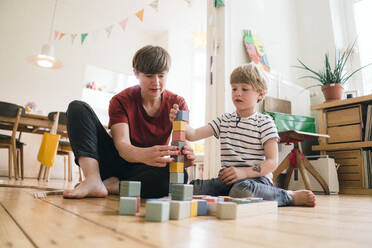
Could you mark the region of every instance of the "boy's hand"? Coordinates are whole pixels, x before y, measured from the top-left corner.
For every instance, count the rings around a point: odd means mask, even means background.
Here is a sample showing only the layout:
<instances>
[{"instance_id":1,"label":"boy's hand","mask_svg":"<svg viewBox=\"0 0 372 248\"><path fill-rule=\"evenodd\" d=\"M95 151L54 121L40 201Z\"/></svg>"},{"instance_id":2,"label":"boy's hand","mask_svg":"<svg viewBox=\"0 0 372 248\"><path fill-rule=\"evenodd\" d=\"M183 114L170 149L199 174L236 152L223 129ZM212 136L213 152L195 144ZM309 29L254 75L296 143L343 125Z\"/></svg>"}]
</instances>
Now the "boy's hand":
<instances>
[{"instance_id":1,"label":"boy's hand","mask_svg":"<svg viewBox=\"0 0 372 248\"><path fill-rule=\"evenodd\" d=\"M175 119L176 119L179 108L178 104L174 104L171 110L170 109L169 118L172 123Z\"/></svg>"},{"instance_id":2,"label":"boy's hand","mask_svg":"<svg viewBox=\"0 0 372 248\"><path fill-rule=\"evenodd\" d=\"M195 155L193 149L186 144L185 145L182 152L185 155L184 168L186 168L194 165Z\"/></svg>"},{"instance_id":3,"label":"boy's hand","mask_svg":"<svg viewBox=\"0 0 372 248\"><path fill-rule=\"evenodd\" d=\"M226 168L221 171L220 170L219 176L220 180L226 184L229 185L234 183L240 180L247 178L246 168L241 168L232 166L227 168Z\"/></svg>"},{"instance_id":4,"label":"boy's hand","mask_svg":"<svg viewBox=\"0 0 372 248\"><path fill-rule=\"evenodd\" d=\"M173 162L175 160L174 159L170 157L166 157L166 156L179 155L181 154L178 147L176 146L160 145L156 145L156 146L145 148L144 147L142 151L143 163L144 163L151 166L160 167L165 167L167 163Z\"/></svg>"}]
</instances>

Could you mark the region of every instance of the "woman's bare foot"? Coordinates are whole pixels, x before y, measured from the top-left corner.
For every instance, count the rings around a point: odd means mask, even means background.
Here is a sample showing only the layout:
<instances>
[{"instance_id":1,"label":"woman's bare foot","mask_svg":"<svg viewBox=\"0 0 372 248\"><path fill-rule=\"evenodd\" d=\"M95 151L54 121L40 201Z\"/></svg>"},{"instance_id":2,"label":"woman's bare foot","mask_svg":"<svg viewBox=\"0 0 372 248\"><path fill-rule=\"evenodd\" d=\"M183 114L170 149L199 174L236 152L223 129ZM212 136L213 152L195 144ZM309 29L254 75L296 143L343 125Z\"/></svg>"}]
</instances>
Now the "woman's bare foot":
<instances>
[{"instance_id":1,"label":"woman's bare foot","mask_svg":"<svg viewBox=\"0 0 372 248\"><path fill-rule=\"evenodd\" d=\"M316 199L314 193L308 190L298 190L296 191L288 191L289 195L291 196L293 200L292 204L296 206L302 206L315 207L316 203Z\"/></svg>"},{"instance_id":2,"label":"woman's bare foot","mask_svg":"<svg viewBox=\"0 0 372 248\"><path fill-rule=\"evenodd\" d=\"M71 190L65 190L63 194L64 199L65 198L75 198L96 197L104 197L108 195L108 192L105 186L101 180L96 177L86 177L84 181L77 185L75 185L75 188Z\"/></svg>"},{"instance_id":3,"label":"woman's bare foot","mask_svg":"<svg viewBox=\"0 0 372 248\"><path fill-rule=\"evenodd\" d=\"M111 177L104 180L103 183L105 186L109 194L119 194L119 184L120 182L118 178L116 177Z\"/></svg>"}]
</instances>

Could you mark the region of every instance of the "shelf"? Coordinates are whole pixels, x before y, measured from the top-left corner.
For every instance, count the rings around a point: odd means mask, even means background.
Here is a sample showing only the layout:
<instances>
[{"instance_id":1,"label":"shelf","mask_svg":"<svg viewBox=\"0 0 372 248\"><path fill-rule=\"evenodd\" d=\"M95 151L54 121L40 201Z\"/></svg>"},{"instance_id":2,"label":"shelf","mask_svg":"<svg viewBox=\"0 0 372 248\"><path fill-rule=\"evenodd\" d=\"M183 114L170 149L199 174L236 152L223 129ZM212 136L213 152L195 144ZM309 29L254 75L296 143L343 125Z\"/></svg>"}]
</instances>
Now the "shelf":
<instances>
[{"instance_id":1,"label":"shelf","mask_svg":"<svg viewBox=\"0 0 372 248\"><path fill-rule=\"evenodd\" d=\"M347 189L343 188L340 188L340 189L339 193L342 194L347 194L364 195L372 195L372 189L361 189L345 188Z\"/></svg>"},{"instance_id":2,"label":"shelf","mask_svg":"<svg viewBox=\"0 0 372 248\"><path fill-rule=\"evenodd\" d=\"M364 148L368 147L372 147L372 141L365 141L363 142L358 142L342 143L336 144L318 145L312 146L312 150L317 151L322 151L341 150L347 150Z\"/></svg>"},{"instance_id":3,"label":"shelf","mask_svg":"<svg viewBox=\"0 0 372 248\"><path fill-rule=\"evenodd\" d=\"M348 105L372 101L372 94L368 95L359 97L341 100L331 102L327 103L320 104L312 106L311 105L311 110L319 110L324 109L341 106L346 105Z\"/></svg>"}]
</instances>

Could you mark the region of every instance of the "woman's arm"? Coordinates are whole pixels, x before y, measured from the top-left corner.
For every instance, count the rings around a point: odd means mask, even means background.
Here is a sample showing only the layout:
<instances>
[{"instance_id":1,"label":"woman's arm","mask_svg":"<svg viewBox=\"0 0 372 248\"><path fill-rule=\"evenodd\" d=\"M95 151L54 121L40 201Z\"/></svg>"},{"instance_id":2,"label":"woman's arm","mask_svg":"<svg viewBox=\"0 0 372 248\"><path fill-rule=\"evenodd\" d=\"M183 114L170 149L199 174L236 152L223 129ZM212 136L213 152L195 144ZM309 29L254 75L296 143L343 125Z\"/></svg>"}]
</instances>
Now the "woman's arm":
<instances>
[{"instance_id":1,"label":"woman's arm","mask_svg":"<svg viewBox=\"0 0 372 248\"><path fill-rule=\"evenodd\" d=\"M166 157L165 156L179 155L180 153L177 147L173 146L161 145L157 145L152 147L144 148L137 147L132 145L130 141L129 128L128 123L116 123L111 128L111 132L114 144L121 157L127 161L133 163L144 163L148 165L159 167L164 167L168 163L172 162L174 158Z\"/></svg>"},{"instance_id":2,"label":"woman's arm","mask_svg":"<svg viewBox=\"0 0 372 248\"><path fill-rule=\"evenodd\" d=\"M219 176L222 181L227 184L232 184L239 180L247 178L254 178L264 176L272 172L276 169L278 162L278 148L277 139L273 138L265 142L264 145L265 156L266 158L264 162L260 164L254 165L256 166L246 168L236 167L231 166L231 167L225 169L221 172Z\"/></svg>"}]
</instances>

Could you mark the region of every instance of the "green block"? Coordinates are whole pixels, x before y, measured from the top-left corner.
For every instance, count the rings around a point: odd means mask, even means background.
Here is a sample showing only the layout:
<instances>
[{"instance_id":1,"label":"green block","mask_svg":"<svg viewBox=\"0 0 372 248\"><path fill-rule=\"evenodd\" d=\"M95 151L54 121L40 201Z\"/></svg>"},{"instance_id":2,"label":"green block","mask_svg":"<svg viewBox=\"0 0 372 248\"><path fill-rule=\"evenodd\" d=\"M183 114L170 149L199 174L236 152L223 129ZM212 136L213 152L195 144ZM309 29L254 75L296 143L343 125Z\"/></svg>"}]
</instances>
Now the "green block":
<instances>
[{"instance_id":1,"label":"green block","mask_svg":"<svg viewBox=\"0 0 372 248\"><path fill-rule=\"evenodd\" d=\"M170 178L169 180L170 184L183 184L184 182L184 173L170 173Z\"/></svg>"},{"instance_id":2,"label":"green block","mask_svg":"<svg viewBox=\"0 0 372 248\"><path fill-rule=\"evenodd\" d=\"M122 196L135 197L140 196L141 190L141 182L139 181L120 181L120 186L119 190L121 198Z\"/></svg>"},{"instance_id":3,"label":"green block","mask_svg":"<svg viewBox=\"0 0 372 248\"><path fill-rule=\"evenodd\" d=\"M150 201L146 201L146 210L145 219L146 221L157 222L162 222L167 221L169 220L170 210L170 205L168 201L159 201L154 200Z\"/></svg>"},{"instance_id":4,"label":"green block","mask_svg":"<svg viewBox=\"0 0 372 248\"><path fill-rule=\"evenodd\" d=\"M137 205L137 197L120 197L120 207L119 214L122 215L136 215Z\"/></svg>"},{"instance_id":5,"label":"green block","mask_svg":"<svg viewBox=\"0 0 372 248\"><path fill-rule=\"evenodd\" d=\"M216 217L219 219L225 219L223 220L232 219L236 219L237 215L237 204L232 202L220 202L218 203L217 204Z\"/></svg>"},{"instance_id":6,"label":"green block","mask_svg":"<svg viewBox=\"0 0 372 248\"><path fill-rule=\"evenodd\" d=\"M193 193L193 185L185 184L173 184L172 186L172 190L171 197L172 195L172 200L189 201L193 200L192 199Z\"/></svg>"}]
</instances>

